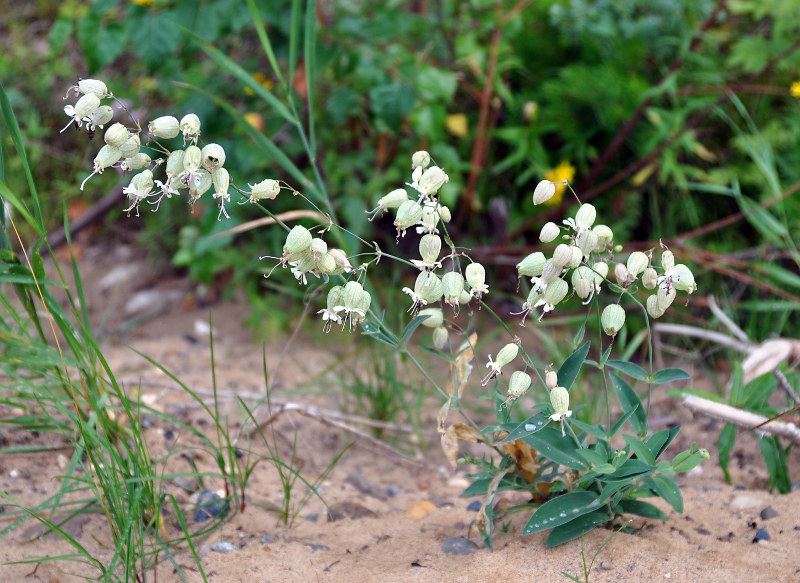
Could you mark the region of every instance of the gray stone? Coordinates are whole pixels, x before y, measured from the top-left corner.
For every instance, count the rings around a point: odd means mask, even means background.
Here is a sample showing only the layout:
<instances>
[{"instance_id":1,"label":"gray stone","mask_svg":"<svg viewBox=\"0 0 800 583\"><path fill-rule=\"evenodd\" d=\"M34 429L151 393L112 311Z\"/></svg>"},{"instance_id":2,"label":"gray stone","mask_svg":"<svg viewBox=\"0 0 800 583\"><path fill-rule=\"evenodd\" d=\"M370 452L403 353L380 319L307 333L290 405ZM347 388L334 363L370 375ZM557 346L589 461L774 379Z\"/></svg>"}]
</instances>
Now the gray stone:
<instances>
[{"instance_id":1,"label":"gray stone","mask_svg":"<svg viewBox=\"0 0 800 583\"><path fill-rule=\"evenodd\" d=\"M463 537L451 537L446 540L441 547L443 552L450 554L461 555L468 555L479 549L477 544Z\"/></svg>"},{"instance_id":2,"label":"gray stone","mask_svg":"<svg viewBox=\"0 0 800 583\"><path fill-rule=\"evenodd\" d=\"M240 550L238 546L228 542L223 541L215 543L210 549L216 552L225 553L236 550Z\"/></svg>"}]
</instances>

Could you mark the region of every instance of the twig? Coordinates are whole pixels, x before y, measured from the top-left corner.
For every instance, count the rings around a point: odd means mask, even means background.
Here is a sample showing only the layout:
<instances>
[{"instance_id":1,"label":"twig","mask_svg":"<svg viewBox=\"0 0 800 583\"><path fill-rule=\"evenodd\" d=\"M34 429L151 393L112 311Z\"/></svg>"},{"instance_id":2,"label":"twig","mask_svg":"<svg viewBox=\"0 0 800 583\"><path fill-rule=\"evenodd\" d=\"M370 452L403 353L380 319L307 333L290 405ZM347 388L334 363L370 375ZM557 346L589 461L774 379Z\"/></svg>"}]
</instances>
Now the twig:
<instances>
[{"instance_id":1,"label":"twig","mask_svg":"<svg viewBox=\"0 0 800 583\"><path fill-rule=\"evenodd\" d=\"M749 353L752 347L749 343L741 342L721 333L686 325L658 323L653 325L654 332L697 337L731 348L742 353Z\"/></svg>"},{"instance_id":2,"label":"twig","mask_svg":"<svg viewBox=\"0 0 800 583\"><path fill-rule=\"evenodd\" d=\"M746 333L727 316L721 309L716 302L715 298L712 294L707 297L708 301L708 305L713 314L728 328L728 330L742 342L749 343L750 341Z\"/></svg>"},{"instance_id":3,"label":"twig","mask_svg":"<svg viewBox=\"0 0 800 583\"><path fill-rule=\"evenodd\" d=\"M302 218L310 218L315 220L322 224L326 224L330 222L329 218L322 214L312 210L302 209L280 213L274 217L264 217L243 223L231 228L209 236L209 238L216 238L248 231L260 227L277 223L277 220L284 221L293 221Z\"/></svg>"},{"instance_id":4,"label":"twig","mask_svg":"<svg viewBox=\"0 0 800 583\"><path fill-rule=\"evenodd\" d=\"M779 387L783 389L790 397L796 404L800 404L800 398L788 381L782 371L775 369L772 374L776 377Z\"/></svg>"},{"instance_id":5,"label":"twig","mask_svg":"<svg viewBox=\"0 0 800 583\"><path fill-rule=\"evenodd\" d=\"M796 443L800 444L800 428L793 424L768 419L767 417L692 395L685 395L683 403L692 411L714 418L722 420L747 429L758 427L759 432L787 438Z\"/></svg>"}]
</instances>

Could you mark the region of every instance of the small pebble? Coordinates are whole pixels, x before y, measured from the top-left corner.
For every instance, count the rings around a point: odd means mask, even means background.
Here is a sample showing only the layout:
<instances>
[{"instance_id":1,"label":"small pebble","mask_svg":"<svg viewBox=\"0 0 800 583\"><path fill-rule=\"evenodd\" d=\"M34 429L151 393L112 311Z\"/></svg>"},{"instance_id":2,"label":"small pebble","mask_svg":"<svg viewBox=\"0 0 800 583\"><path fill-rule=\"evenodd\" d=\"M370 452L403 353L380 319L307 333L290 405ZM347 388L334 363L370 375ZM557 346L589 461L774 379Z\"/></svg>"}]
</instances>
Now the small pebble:
<instances>
[{"instance_id":1,"label":"small pebble","mask_svg":"<svg viewBox=\"0 0 800 583\"><path fill-rule=\"evenodd\" d=\"M322 544L310 543L305 543L305 546L311 548L312 552L323 551L328 551L331 549L326 545Z\"/></svg>"},{"instance_id":2,"label":"small pebble","mask_svg":"<svg viewBox=\"0 0 800 583\"><path fill-rule=\"evenodd\" d=\"M753 543L757 543L763 540L770 540L770 536L766 528L760 528L757 532L755 536L752 541Z\"/></svg>"},{"instance_id":3,"label":"small pebble","mask_svg":"<svg viewBox=\"0 0 800 583\"><path fill-rule=\"evenodd\" d=\"M269 534L265 534L261 539L261 543L263 544L267 544L272 543L272 539L270 535Z\"/></svg>"},{"instance_id":4,"label":"small pebble","mask_svg":"<svg viewBox=\"0 0 800 583\"><path fill-rule=\"evenodd\" d=\"M318 518L318 514L316 513L311 513L305 516L304 515L304 519L311 522L317 522Z\"/></svg>"},{"instance_id":5,"label":"small pebble","mask_svg":"<svg viewBox=\"0 0 800 583\"><path fill-rule=\"evenodd\" d=\"M334 521L341 520L345 518L355 519L366 518L372 518L377 517L376 513L362 505L358 503L350 501L345 501L340 503L332 505L329 510L330 517Z\"/></svg>"},{"instance_id":6,"label":"small pebble","mask_svg":"<svg viewBox=\"0 0 800 583\"><path fill-rule=\"evenodd\" d=\"M768 506L762 510L760 514L761 520L765 520L776 517L780 514L771 506Z\"/></svg>"},{"instance_id":7,"label":"small pebble","mask_svg":"<svg viewBox=\"0 0 800 583\"><path fill-rule=\"evenodd\" d=\"M467 555L471 554L479 548L477 544L463 537L457 536L459 537L451 537L446 540L441 547L443 552L450 554L461 555Z\"/></svg>"},{"instance_id":8,"label":"small pebble","mask_svg":"<svg viewBox=\"0 0 800 583\"><path fill-rule=\"evenodd\" d=\"M475 500L468 505L467 510L472 511L479 511L482 506L482 504L480 500Z\"/></svg>"},{"instance_id":9,"label":"small pebble","mask_svg":"<svg viewBox=\"0 0 800 583\"><path fill-rule=\"evenodd\" d=\"M226 516L228 509L228 505L226 501L220 497L217 493L207 489L205 489L199 493L196 507L195 518L195 522L203 522L212 518Z\"/></svg>"},{"instance_id":10,"label":"small pebble","mask_svg":"<svg viewBox=\"0 0 800 583\"><path fill-rule=\"evenodd\" d=\"M738 510L743 510L757 507L761 505L762 501L758 498L754 496L743 494L734 497L730 504L730 508L735 511Z\"/></svg>"},{"instance_id":11,"label":"small pebble","mask_svg":"<svg viewBox=\"0 0 800 583\"><path fill-rule=\"evenodd\" d=\"M392 486L385 490L387 497L391 497L403 491L403 488L399 486Z\"/></svg>"},{"instance_id":12,"label":"small pebble","mask_svg":"<svg viewBox=\"0 0 800 583\"><path fill-rule=\"evenodd\" d=\"M235 550L239 550L238 546L228 542L222 541L223 542L218 542L211 546L211 550L222 553L226 553Z\"/></svg>"}]
</instances>

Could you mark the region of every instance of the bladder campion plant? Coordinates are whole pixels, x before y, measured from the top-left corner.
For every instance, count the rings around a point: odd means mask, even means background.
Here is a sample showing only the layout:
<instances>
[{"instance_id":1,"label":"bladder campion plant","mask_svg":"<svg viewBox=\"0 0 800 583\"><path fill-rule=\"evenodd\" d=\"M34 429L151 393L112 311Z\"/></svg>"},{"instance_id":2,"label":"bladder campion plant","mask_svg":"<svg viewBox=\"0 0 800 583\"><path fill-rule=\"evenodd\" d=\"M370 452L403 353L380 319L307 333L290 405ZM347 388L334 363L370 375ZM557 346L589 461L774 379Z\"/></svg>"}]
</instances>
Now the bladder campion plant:
<instances>
[{"instance_id":1,"label":"bladder campion plant","mask_svg":"<svg viewBox=\"0 0 800 583\"><path fill-rule=\"evenodd\" d=\"M186 196L191 205L212 189L221 221L234 192L245 203L260 205L288 234L274 268L288 268L301 285L318 284L327 290L325 306L318 310L324 329L357 330L404 352L446 400L437 419L444 449L455 465L458 439L489 444L499 456L466 459L480 468L465 494L486 496L476 523L488 546L497 520L492 499L501 490L531 491L534 502L514 510L535 509L522 534L549 530L548 547L571 540L604 523L614 524L625 513L664 519L664 512L641 499L659 495L680 513L683 501L672 475L694 468L708 453L695 445L668 461L661 458L680 428L650 432L645 405L624 376L651 386L689 377L678 368L649 373L634 363L609 359L614 338L626 321L623 303L636 304L647 319L662 317L680 292L692 293L696 287L693 273L665 247L629 254L625 262L614 262L622 250L609 226L596 223L596 210L591 204L581 204L576 214L559 224L550 222L541 227L540 242L557 244L548 258L541 250L530 254L517 265L519 278L531 282L517 315L522 325L535 313L540 321L573 295L587 305L587 315L600 312L601 296L611 296L599 316L602 331L613 339L597 360L587 360L591 343L583 341L585 323L575 338L576 350L555 370L538 363L506 321L485 302L492 289L484 268L451 240L447 227L452 215L437 195L450 178L424 150L412 154L410 181L380 198L369 219L393 211L396 237L419 236L419 259L394 256L345 229L308 197L284 182L269 178L240 189L225 170L226 151L216 143L201 143L201 120L191 112L182 117L162 116L143 126L135 119L129 128L118 121L105 129L104 142L94 161L92 175L112 166L135 172L124 192L129 198L126 212L137 212L145 202L157 210L164 198ZM495 401L496 425L480 428L461 407L461 397L470 380L476 335L459 340L450 316L477 307L496 320L509 340L485 365L487 371L481 382ZM413 287L402 288L409 297L407 326L397 334L387 327L374 307L366 280L372 271L396 266L418 271ZM622 409L618 418L595 425L574 418L569 392L583 367L597 369L607 393L614 393ZM73 88L80 98L64 109L73 124L93 132L112 121L111 108L100 102L113 98L102 81L86 79ZM432 352L450 361L450 380L443 390L413 354L409 341L419 326L432 329ZM269 210L269 202L286 191L305 200L322 219L318 227L288 226ZM521 422L512 422L511 411L534 386L536 376L549 398L533 406L536 412ZM328 246L323 236L334 229L359 241L367 251L356 256ZM556 193L556 183L542 179L533 193L534 206L545 202ZM450 411L460 413L465 422L447 423ZM643 306L636 294L644 289L651 292ZM508 385L499 379L508 371ZM629 425L634 434L621 433Z\"/></svg>"}]
</instances>

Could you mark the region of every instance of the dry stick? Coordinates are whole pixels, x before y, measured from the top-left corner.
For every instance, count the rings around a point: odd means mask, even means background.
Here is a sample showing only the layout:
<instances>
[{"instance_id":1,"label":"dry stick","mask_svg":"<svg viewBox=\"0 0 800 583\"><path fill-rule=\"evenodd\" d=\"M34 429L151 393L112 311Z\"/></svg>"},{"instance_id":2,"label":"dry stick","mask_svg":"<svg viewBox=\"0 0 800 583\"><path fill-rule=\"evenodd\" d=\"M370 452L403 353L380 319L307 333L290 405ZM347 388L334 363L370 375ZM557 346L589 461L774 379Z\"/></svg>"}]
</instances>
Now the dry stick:
<instances>
[{"instance_id":1,"label":"dry stick","mask_svg":"<svg viewBox=\"0 0 800 583\"><path fill-rule=\"evenodd\" d=\"M728 317L717 304L714 296L712 295L707 296L708 305L712 312L728 329L731 333L744 343L750 343L750 340L745 332Z\"/></svg>"},{"instance_id":2,"label":"dry stick","mask_svg":"<svg viewBox=\"0 0 800 583\"><path fill-rule=\"evenodd\" d=\"M709 341L728 347L745 354L749 352L752 347L749 343L742 342L731 338L724 334L692 326L675 324L657 323L652 326L655 333L664 333L702 338Z\"/></svg>"},{"instance_id":3,"label":"dry stick","mask_svg":"<svg viewBox=\"0 0 800 583\"><path fill-rule=\"evenodd\" d=\"M365 432L341 421L328 417L324 412L319 410L312 406L306 407L293 403L287 403L278 407L277 411L272 412L270 416L265 420L259 423L258 428L254 428L250 433L251 437L255 436L261 430L273 422L283 413L288 413L293 411L305 416L312 418L324 424L344 430L364 439L379 449L396 457L402 462L418 467L428 467L428 464L423 461L411 457L401 452L395 448Z\"/></svg>"},{"instance_id":4,"label":"dry stick","mask_svg":"<svg viewBox=\"0 0 800 583\"><path fill-rule=\"evenodd\" d=\"M694 395L685 395L682 403L693 411L745 428L749 430L758 427L758 431L781 437L785 437L796 443L800 444L800 428L792 424L768 419L764 416L752 413L733 407L698 397Z\"/></svg>"}]
</instances>

